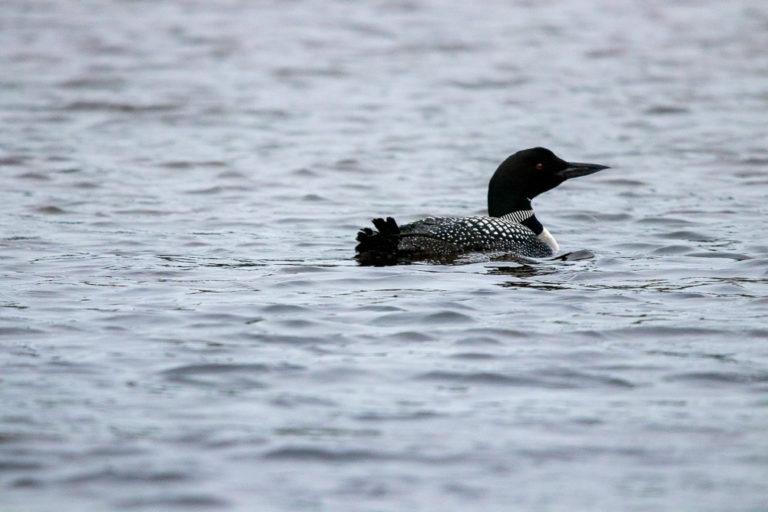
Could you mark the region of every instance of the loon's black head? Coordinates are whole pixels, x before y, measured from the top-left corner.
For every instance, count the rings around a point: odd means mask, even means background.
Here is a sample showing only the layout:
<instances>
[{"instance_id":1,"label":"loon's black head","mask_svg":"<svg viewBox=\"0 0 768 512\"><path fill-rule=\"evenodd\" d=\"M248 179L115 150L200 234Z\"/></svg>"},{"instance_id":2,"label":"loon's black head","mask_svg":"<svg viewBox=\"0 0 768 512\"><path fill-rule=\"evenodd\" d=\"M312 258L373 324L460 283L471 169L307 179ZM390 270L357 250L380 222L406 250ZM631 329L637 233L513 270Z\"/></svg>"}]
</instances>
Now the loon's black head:
<instances>
[{"instance_id":1,"label":"loon's black head","mask_svg":"<svg viewBox=\"0 0 768 512\"><path fill-rule=\"evenodd\" d=\"M489 216L501 216L514 211L530 209L530 200L540 194L556 187L568 179L588 175L609 167L597 164L567 162L561 159L548 149L537 147L516 152L502 162L490 181L488 195Z\"/></svg>"}]
</instances>

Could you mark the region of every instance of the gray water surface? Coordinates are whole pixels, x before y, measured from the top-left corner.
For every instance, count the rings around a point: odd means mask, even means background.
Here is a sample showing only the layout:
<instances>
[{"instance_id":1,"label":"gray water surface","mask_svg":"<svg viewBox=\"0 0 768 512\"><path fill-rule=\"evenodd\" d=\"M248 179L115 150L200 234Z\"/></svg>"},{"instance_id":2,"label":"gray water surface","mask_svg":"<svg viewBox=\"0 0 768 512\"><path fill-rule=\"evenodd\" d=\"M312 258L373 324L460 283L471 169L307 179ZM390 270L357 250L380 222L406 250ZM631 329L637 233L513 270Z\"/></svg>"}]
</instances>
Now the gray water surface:
<instances>
[{"instance_id":1,"label":"gray water surface","mask_svg":"<svg viewBox=\"0 0 768 512\"><path fill-rule=\"evenodd\" d=\"M0 8L0 464L0 508L3 512L220 510L229 511L768 511L768 205L768 8L763 0L728 2L596 1L530 2L386 1L58 2L6 0ZM393 215L402 223L427 215L484 214L487 181L498 163L516 149L546 145L565 159L611 164L611 170L565 184L536 200L537 215L566 251L590 250L595 258L571 262L516 263L478 258L464 264L361 268L351 259L355 232L374 216Z\"/></svg>"}]
</instances>

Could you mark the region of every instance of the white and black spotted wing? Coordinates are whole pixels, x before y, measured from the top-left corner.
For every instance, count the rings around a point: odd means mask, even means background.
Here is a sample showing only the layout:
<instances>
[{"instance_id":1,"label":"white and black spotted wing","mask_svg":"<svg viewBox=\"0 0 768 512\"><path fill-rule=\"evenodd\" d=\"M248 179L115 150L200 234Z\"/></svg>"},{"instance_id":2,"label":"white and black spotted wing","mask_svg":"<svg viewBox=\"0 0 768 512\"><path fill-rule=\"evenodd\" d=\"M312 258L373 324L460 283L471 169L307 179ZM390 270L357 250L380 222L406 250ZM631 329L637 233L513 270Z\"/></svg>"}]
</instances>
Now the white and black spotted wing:
<instances>
[{"instance_id":1,"label":"white and black spotted wing","mask_svg":"<svg viewBox=\"0 0 768 512\"><path fill-rule=\"evenodd\" d=\"M422 258L424 254L437 258L449 257L470 252L494 252L498 251L509 252L528 257L544 257L553 255L551 248L545 243L538 239L532 230L513 219L478 216L476 217L431 217L400 227L400 241L398 245L398 251L418 253Z\"/></svg>"}]
</instances>

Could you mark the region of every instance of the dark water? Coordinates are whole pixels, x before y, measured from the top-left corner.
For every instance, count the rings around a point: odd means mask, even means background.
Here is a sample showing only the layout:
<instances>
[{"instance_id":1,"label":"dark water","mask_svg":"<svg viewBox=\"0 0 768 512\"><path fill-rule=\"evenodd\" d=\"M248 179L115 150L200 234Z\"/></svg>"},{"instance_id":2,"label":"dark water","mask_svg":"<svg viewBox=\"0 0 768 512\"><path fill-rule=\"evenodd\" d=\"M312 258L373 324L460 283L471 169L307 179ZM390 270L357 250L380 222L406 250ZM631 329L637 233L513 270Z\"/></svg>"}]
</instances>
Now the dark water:
<instances>
[{"instance_id":1,"label":"dark water","mask_svg":"<svg viewBox=\"0 0 768 512\"><path fill-rule=\"evenodd\" d=\"M768 8L762 0L735 2L447 2L427 1L35 2L7 0L0 9L0 274L0 509L4 512L134 510L325 511L494 510L768 511L768 205ZM359 268L350 260L355 231L375 215L390 214L405 222L427 214L483 214L487 180L499 161L518 148L548 146L567 159L608 163L614 169L567 184L536 200L537 213L565 250L591 250L594 259L526 265L482 260L462 265Z\"/></svg>"}]
</instances>

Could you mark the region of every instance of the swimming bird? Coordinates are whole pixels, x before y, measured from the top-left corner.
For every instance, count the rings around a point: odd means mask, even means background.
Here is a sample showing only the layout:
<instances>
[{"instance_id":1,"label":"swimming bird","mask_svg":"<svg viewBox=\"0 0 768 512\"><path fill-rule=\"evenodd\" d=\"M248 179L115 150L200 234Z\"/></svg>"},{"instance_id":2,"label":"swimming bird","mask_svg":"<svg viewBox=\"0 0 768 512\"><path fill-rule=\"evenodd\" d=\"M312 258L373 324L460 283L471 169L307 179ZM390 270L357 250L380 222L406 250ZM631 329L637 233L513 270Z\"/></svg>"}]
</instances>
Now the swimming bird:
<instances>
[{"instance_id":1,"label":"swimming bird","mask_svg":"<svg viewBox=\"0 0 768 512\"><path fill-rule=\"evenodd\" d=\"M400 226L392 217L372 219L375 229L363 228L358 233L355 259L362 265L390 265L415 261L450 261L463 254L477 252L509 253L519 256L537 258L552 256L560 249L556 240L535 216L531 202L538 195L554 188L569 179L589 175L609 167L604 165L586 163L568 162L558 157L549 149L538 147L516 152L501 163L490 180L488 191L488 216L448 217L430 217Z\"/></svg>"}]
</instances>

